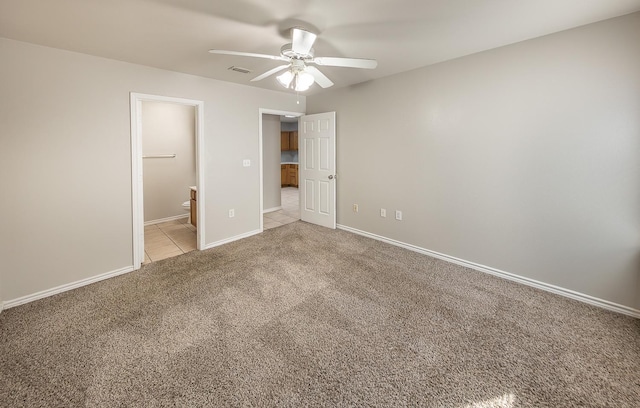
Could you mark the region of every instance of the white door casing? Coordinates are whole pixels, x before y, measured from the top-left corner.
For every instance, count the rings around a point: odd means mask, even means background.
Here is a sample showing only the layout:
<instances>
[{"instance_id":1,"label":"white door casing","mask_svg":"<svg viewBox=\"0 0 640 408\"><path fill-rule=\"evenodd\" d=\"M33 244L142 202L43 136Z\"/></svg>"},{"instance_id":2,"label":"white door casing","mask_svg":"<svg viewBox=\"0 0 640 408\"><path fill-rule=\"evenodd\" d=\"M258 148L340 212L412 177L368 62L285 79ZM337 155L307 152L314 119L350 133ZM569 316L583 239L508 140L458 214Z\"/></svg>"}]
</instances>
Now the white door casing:
<instances>
[{"instance_id":1,"label":"white door casing","mask_svg":"<svg viewBox=\"0 0 640 408\"><path fill-rule=\"evenodd\" d=\"M286 115L301 117L304 113L299 112L276 110L272 109L260 108L259 111L259 160L260 182L260 204L259 209L260 231L264 231L264 219L263 215L264 205L264 181L263 144L264 146L263 137L263 115L265 114L281 116Z\"/></svg>"},{"instance_id":2,"label":"white door casing","mask_svg":"<svg viewBox=\"0 0 640 408\"><path fill-rule=\"evenodd\" d=\"M196 141L196 183L198 191L198 199L197 216L199 227L196 234L197 244L197 249L201 250L205 242L205 201L204 164L204 105L203 101L130 92L131 146L132 192L132 234L133 270L139 269L144 259L143 175L142 156L142 101L159 101L194 106L196 115L195 137Z\"/></svg>"},{"instance_id":3,"label":"white door casing","mask_svg":"<svg viewBox=\"0 0 640 408\"><path fill-rule=\"evenodd\" d=\"M336 139L335 112L327 112L318 114L302 116L299 120L299 175L301 220L303 221L334 229L336 228Z\"/></svg>"}]
</instances>

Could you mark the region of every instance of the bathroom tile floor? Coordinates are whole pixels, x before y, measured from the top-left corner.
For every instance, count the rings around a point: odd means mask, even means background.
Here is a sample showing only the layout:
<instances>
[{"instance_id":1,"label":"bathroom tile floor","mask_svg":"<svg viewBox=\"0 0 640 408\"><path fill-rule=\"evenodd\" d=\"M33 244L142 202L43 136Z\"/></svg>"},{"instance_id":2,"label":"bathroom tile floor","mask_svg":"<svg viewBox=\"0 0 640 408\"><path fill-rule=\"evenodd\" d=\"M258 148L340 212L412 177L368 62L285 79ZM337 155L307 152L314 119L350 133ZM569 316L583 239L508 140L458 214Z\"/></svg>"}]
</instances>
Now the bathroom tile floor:
<instances>
[{"instance_id":1,"label":"bathroom tile floor","mask_svg":"<svg viewBox=\"0 0 640 408\"><path fill-rule=\"evenodd\" d=\"M177 220L145 226L145 264L183 254L192 251L196 249L196 228L187 222L188 218L182 218ZM286 187L281 189L281 201L282 209L277 211L263 214L264 226L264 230L277 227L300 220L299 196L298 188L292 187Z\"/></svg>"},{"instance_id":2,"label":"bathroom tile floor","mask_svg":"<svg viewBox=\"0 0 640 408\"><path fill-rule=\"evenodd\" d=\"M281 189L281 203L282 209L276 211L263 214L263 225L265 230L277 227L300 220L299 193L298 188L292 187L285 187Z\"/></svg>"},{"instance_id":3,"label":"bathroom tile floor","mask_svg":"<svg viewBox=\"0 0 640 408\"><path fill-rule=\"evenodd\" d=\"M145 257L144 264L172 257L192 251L196 249L196 228L187 222L187 218L180 219L152 225L145 226Z\"/></svg>"}]
</instances>

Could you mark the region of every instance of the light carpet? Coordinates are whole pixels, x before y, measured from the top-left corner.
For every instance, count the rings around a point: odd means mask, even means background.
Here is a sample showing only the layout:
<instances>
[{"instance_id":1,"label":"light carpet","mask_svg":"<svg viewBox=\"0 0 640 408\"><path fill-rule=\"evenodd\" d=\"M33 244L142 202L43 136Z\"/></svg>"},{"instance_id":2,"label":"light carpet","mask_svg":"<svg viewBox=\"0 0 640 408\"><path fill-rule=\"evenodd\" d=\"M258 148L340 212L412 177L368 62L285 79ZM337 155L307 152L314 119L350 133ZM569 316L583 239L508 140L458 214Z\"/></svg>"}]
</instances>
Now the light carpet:
<instances>
[{"instance_id":1,"label":"light carpet","mask_svg":"<svg viewBox=\"0 0 640 408\"><path fill-rule=\"evenodd\" d=\"M190 253L148 265L135 272L7 310L0 314L0 407L54 407L337 406L502 407L640 407L640 321L350 233L298 222L207 251Z\"/></svg>"}]
</instances>

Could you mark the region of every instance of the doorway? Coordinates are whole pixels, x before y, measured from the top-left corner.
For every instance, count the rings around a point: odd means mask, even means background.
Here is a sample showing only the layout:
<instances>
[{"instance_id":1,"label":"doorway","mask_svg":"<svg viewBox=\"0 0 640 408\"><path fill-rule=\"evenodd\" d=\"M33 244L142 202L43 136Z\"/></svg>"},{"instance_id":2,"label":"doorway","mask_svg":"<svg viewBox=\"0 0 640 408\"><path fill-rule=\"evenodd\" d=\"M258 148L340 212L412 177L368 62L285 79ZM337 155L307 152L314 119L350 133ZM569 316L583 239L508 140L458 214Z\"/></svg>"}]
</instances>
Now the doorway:
<instances>
[{"instance_id":1,"label":"doorway","mask_svg":"<svg viewBox=\"0 0 640 408\"><path fill-rule=\"evenodd\" d=\"M298 151L297 146L298 136L297 131L298 119L278 115L264 114L262 118L262 130L263 152L262 156L263 184L263 228L266 230L294 222L300 219L298 186Z\"/></svg>"},{"instance_id":2,"label":"doorway","mask_svg":"<svg viewBox=\"0 0 640 408\"><path fill-rule=\"evenodd\" d=\"M288 125L293 126L297 124L297 119L304 113L259 109L259 116L260 178L260 231L283 225L300 219L299 208L299 199L298 188L282 184L282 167L294 167L293 159L297 164L297 157L293 157L292 152L282 150L281 138L283 127L280 117L288 116Z\"/></svg>"},{"instance_id":3,"label":"doorway","mask_svg":"<svg viewBox=\"0 0 640 408\"><path fill-rule=\"evenodd\" d=\"M264 186L265 182L264 163L264 117L272 115L289 115L297 118L299 127L298 132L299 138L298 142L299 152L298 192L299 218L304 221L334 229L336 228L336 127L335 112L329 112L305 116L304 114L263 109L259 109L259 142L260 164L260 231L264 232L265 226Z\"/></svg>"},{"instance_id":4,"label":"doorway","mask_svg":"<svg viewBox=\"0 0 640 408\"><path fill-rule=\"evenodd\" d=\"M195 232L187 224L185 214L180 214L176 216L157 219L145 228L144 179L144 161L152 161L160 165L162 161L175 159L176 153L172 151L162 151L154 152L143 157L142 141L143 137L143 102L177 105L194 109L195 151L195 186L185 186L184 196L174 197L170 205L181 206L183 202L193 201L195 191L197 194L197 204L196 211L191 214L201 226L195 233L196 238L195 247L199 250L204 240L204 203L205 203L202 154L203 148L203 102L201 101L142 94L131 93L132 176L133 250L133 269L138 269L145 260L150 262L149 256L145 257L145 229L149 230L149 238L156 241L165 240L168 247L162 252L170 251L169 244L175 245L174 256L192 249L193 243L189 244L187 235L191 235ZM155 213L152 218L162 217L162 210L154 209ZM155 257L160 259L166 256L157 251Z\"/></svg>"}]
</instances>

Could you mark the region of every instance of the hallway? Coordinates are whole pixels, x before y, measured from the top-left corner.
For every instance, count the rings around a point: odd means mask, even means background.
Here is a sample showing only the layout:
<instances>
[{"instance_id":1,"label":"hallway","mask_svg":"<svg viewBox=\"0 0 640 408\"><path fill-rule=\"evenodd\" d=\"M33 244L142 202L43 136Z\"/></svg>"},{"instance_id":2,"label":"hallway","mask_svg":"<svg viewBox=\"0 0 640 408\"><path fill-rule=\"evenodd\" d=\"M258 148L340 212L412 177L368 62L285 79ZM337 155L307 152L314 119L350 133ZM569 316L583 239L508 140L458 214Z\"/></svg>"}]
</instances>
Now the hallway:
<instances>
[{"instance_id":1,"label":"hallway","mask_svg":"<svg viewBox=\"0 0 640 408\"><path fill-rule=\"evenodd\" d=\"M263 220L264 230L274 228L300 220L299 193L298 188L292 187L285 187L281 189L281 203L282 209L276 211L263 214Z\"/></svg>"}]
</instances>

